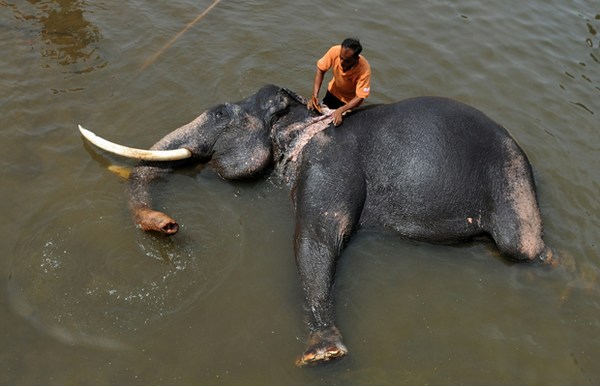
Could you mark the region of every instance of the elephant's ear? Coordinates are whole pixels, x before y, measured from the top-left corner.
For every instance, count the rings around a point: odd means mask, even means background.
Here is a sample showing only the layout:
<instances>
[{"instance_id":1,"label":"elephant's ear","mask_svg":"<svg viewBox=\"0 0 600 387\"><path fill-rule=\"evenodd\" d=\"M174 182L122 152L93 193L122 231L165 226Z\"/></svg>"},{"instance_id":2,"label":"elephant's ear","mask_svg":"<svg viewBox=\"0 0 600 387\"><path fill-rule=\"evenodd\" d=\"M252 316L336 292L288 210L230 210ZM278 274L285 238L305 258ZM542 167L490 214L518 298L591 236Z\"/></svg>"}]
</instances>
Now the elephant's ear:
<instances>
[{"instance_id":1,"label":"elephant's ear","mask_svg":"<svg viewBox=\"0 0 600 387\"><path fill-rule=\"evenodd\" d=\"M301 104L306 106L308 102L305 98L299 95L291 90L286 88L282 88L281 91L281 92L286 93L286 94L297 102Z\"/></svg>"},{"instance_id":2,"label":"elephant's ear","mask_svg":"<svg viewBox=\"0 0 600 387\"><path fill-rule=\"evenodd\" d=\"M306 106L307 102L305 98L286 88L279 88L277 92L263 102L261 107L264 112L266 122L270 122L272 117L279 115L288 110L291 104L297 103Z\"/></svg>"},{"instance_id":3,"label":"elephant's ear","mask_svg":"<svg viewBox=\"0 0 600 387\"><path fill-rule=\"evenodd\" d=\"M222 131L217 142L215 143L214 152L212 158L212 165L215 171L225 179L241 179L250 178L260 174L269 166L272 161L272 155L270 135L270 129L265 122L250 114L245 113L237 116L235 120L230 123L227 129Z\"/></svg>"}]
</instances>

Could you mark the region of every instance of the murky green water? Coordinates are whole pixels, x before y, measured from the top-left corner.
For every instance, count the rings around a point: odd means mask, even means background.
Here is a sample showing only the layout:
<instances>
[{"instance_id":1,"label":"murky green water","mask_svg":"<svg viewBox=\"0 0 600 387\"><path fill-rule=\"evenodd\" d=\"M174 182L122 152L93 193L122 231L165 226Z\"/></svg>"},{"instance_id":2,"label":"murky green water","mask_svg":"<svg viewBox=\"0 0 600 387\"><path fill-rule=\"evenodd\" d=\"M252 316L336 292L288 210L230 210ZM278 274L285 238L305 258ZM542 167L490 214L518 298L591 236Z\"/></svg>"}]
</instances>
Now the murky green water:
<instances>
[{"instance_id":1,"label":"murky green water","mask_svg":"<svg viewBox=\"0 0 600 387\"><path fill-rule=\"evenodd\" d=\"M323 1L317 2L223 1L154 60L154 55L213 1L169 1L0 0L0 203L1 221L0 308L0 384L600 384L600 336L599 243L600 137L600 7L597 1ZM297 369L293 360L304 348L300 290L292 252L293 215L288 193L269 181L230 185L208 170L178 172L160 189L160 203L182 223L181 233L169 240L142 233L133 226L127 209L124 180L107 169L112 165L131 167L133 163L107 155L87 145L77 133L78 122L112 140L144 148L216 103L239 100L268 82L285 86L305 95L310 92L316 59L330 46L349 36L360 37L373 70L372 102L387 102L418 95L446 95L474 105L508 128L534 164L547 241L572 259L573 265L552 271L504 262L490 244L471 244L453 247L414 243L375 233L357 234L343 255L338 271L336 314L351 354L342 360L319 368Z\"/></svg>"}]
</instances>

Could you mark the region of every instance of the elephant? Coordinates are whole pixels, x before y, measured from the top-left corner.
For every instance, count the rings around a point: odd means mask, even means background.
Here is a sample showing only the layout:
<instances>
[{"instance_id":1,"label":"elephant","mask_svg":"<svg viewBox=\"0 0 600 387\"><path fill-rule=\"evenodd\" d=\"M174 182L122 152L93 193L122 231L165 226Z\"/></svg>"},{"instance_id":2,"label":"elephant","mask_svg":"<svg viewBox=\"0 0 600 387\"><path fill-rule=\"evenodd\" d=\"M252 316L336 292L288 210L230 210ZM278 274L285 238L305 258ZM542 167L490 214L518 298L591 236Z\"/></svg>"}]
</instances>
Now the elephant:
<instances>
[{"instance_id":1,"label":"elephant","mask_svg":"<svg viewBox=\"0 0 600 387\"><path fill-rule=\"evenodd\" d=\"M289 188L295 212L294 253L304 297L305 326L308 334L306 349L296 361L296 365L318 364L344 356L348 351L334 320L333 288L337 261L349 239L359 229L389 230L403 237L426 242L445 244L462 242L483 236L492 240L506 259L519 262L535 262L554 267L559 258L543 240L543 225L531 166L526 155L506 129L475 108L449 98L428 96L416 97L393 103L366 105L348 114L340 127L332 124L333 111L325 107L321 113L307 109L307 100L289 89L267 84L249 97L234 103L224 103L207 110L191 122L168 134L147 151L122 152L125 147L109 142L80 127L82 134L103 149L141 159L131 173L128 186L131 211L140 229L171 235L178 231L178 224L173 218L153 208L150 192L151 184L176 168L191 163L208 163L224 180L247 179L274 174Z\"/></svg>"}]
</instances>

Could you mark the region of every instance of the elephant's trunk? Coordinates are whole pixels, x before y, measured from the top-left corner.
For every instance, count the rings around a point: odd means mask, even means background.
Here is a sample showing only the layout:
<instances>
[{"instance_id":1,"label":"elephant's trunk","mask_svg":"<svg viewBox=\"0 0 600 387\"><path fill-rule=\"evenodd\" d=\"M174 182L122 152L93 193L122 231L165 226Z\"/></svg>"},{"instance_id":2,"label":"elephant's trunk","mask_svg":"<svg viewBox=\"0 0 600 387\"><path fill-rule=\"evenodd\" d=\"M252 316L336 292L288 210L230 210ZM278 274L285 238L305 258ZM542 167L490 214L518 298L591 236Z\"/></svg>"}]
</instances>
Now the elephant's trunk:
<instances>
[{"instance_id":1,"label":"elephant's trunk","mask_svg":"<svg viewBox=\"0 0 600 387\"><path fill-rule=\"evenodd\" d=\"M144 231L157 231L165 235L172 235L178 232L179 228L178 224L175 220L164 213L147 208L139 208L133 211L135 223Z\"/></svg>"}]
</instances>

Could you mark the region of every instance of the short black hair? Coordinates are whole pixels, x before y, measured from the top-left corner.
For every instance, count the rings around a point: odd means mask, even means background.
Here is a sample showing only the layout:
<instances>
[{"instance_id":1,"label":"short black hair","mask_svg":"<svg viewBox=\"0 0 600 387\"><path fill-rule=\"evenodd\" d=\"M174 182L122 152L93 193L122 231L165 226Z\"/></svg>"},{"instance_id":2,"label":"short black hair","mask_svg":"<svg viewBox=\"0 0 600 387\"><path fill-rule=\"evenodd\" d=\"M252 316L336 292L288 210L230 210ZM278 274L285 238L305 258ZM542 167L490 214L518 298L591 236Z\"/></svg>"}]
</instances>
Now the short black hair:
<instances>
[{"instance_id":1,"label":"short black hair","mask_svg":"<svg viewBox=\"0 0 600 387\"><path fill-rule=\"evenodd\" d=\"M359 55L362 51L362 46L359 40L355 38L347 38L342 42L341 46L348 49L352 49L354 51L355 57L358 57Z\"/></svg>"}]
</instances>

